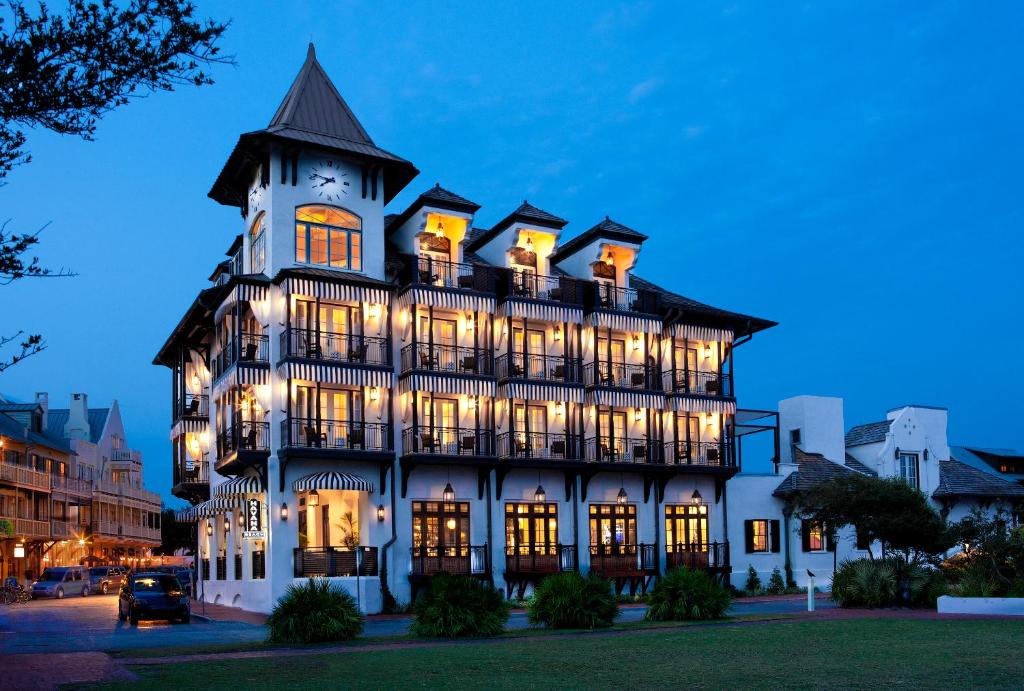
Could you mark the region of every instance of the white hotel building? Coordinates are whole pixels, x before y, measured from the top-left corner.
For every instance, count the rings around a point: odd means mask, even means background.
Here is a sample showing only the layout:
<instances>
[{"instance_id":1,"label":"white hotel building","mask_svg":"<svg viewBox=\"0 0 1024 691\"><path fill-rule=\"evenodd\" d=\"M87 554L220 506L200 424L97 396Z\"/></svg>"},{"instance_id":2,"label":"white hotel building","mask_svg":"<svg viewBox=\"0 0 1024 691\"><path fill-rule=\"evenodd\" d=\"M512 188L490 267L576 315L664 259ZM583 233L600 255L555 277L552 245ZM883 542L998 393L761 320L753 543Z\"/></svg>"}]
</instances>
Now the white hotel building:
<instances>
[{"instance_id":1,"label":"white hotel building","mask_svg":"<svg viewBox=\"0 0 1024 691\"><path fill-rule=\"evenodd\" d=\"M765 414L736 410L733 351L772 322L711 307L659 288L634 274L646 236L607 218L571 239L562 233L568 222L525 202L488 230L473 226L478 205L435 185L396 215L384 208L419 173L412 164L375 146L322 69L311 47L305 63L268 127L241 135L209 194L213 200L240 209L243 229L154 360L172 370L175 494L195 504L183 516L198 523L200 590L206 600L267 612L289 584L310 576L328 576L357 596L364 612L379 612L391 598L407 603L430 576L444 570L480 577L512 594L524 592L544 576L562 570L599 571L625 591L645 588L668 567L684 563L726 577L731 572L727 484L740 468L737 438L746 432L777 428L772 412L763 426L749 422Z\"/></svg>"}]
</instances>

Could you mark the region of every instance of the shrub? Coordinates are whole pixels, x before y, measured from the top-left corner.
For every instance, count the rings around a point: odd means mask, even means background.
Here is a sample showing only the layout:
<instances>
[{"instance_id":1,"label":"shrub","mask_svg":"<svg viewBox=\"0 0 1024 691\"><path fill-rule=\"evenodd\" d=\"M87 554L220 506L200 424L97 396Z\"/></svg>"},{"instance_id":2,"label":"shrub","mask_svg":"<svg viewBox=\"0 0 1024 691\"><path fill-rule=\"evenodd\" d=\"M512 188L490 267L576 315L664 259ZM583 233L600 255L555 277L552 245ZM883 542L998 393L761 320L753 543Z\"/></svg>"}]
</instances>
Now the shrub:
<instances>
[{"instance_id":1,"label":"shrub","mask_svg":"<svg viewBox=\"0 0 1024 691\"><path fill-rule=\"evenodd\" d=\"M770 577L767 589L767 593L778 595L786 593L786 586L779 568L775 567Z\"/></svg>"},{"instance_id":2,"label":"shrub","mask_svg":"<svg viewBox=\"0 0 1024 691\"><path fill-rule=\"evenodd\" d=\"M762 587L761 581L753 565L749 565L747 578L744 590L751 594L755 594L759 593Z\"/></svg>"},{"instance_id":3,"label":"shrub","mask_svg":"<svg viewBox=\"0 0 1024 691\"><path fill-rule=\"evenodd\" d=\"M731 596L729 591L705 572L683 568L676 568L668 571L656 584L650 596L646 618L655 621L696 620L717 619L723 617L731 602Z\"/></svg>"},{"instance_id":4,"label":"shrub","mask_svg":"<svg viewBox=\"0 0 1024 691\"><path fill-rule=\"evenodd\" d=\"M267 622L270 641L278 643L305 643L354 639L362 631L363 623L354 600L347 592L336 588L326 579L309 579L305 584L290 584L283 596L277 601Z\"/></svg>"},{"instance_id":5,"label":"shrub","mask_svg":"<svg viewBox=\"0 0 1024 691\"><path fill-rule=\"evenodd\" d=\"M468 576L458 576L443 573L433 576L427 589L414 604L412 630L414 634L424 637L441 637L448 638L493 636L502 632L509 615L509 607L502 594L490 585Z\"/></svg>"},{"instance_id":6,"label":"shrub","mask_svg":"<svg viewBox=\"0 0 1024 691\"><path fill-rule=\"evenodd\" d=\"M963 571L957 583L951 587L951 594L961 597L995 597L1001 595L999 585L992 576L990 570L977 564L972 564Z\"/></svg>"},{"instance_id":7,"label":"shrub","mask_svg":"<svg viewBox=\"0 0 1024 691\"><path fill-rule=\"evenodd\" d=\"M610 626L618 615L618 608L609 581L594 573L584 576L575 572L565 572L546 577L537 587L536 591L528 606L528 616L531 624L552 628L594 629Z\"/></svg>"},{"instance_id":8,"label":"shrub","mask_svg":"<svg viewBox=\"0 0 1024 691\"><path fill-rule=\"evenodd\" d=\"M842 607L863 607L874 608L891 606L897 603L898 587L896 575L892 566L885 560L858 559L850 561L844 561L834 575L832 586L832 598Z\"/></svg>"}]
</instances>

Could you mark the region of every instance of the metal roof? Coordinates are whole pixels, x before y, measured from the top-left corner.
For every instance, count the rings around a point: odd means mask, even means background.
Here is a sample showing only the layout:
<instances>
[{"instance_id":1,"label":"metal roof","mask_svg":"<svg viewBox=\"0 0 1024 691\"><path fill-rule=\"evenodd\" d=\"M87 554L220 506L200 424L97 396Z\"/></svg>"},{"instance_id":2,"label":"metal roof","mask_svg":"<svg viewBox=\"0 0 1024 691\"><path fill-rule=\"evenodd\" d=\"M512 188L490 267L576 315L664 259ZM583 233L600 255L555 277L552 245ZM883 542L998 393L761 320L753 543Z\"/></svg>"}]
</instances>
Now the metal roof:
<instances>
[{"instance_id":1,"label":"metal roof","mask_svg":"<svg viewBox=\"0 0 1024 691\"><path fill-rule=\"evenodd\" d=\"M47 434L56 438L66 439L64 430L69 417L69 408L49 408L47 416ZM90 428L90 441L94 444L98 443L111 408L89 408L87 417Z\"/></svg>"},{"instance_id":2,"label":"metal roof","mask_svg":"<svg viewBox=\"0 0 1024 691\"><path fill-rule=\"evenodd\" d=\"M30 443L66 453L74 453L64 440L50 435L33 431L12 417L0 412L0 434L23 443Z\"/></svg>"},{"instance_id":3,"label":"metal roof","mask_svg":"<svg viewBox=\"0 0 1024 691\"><path fill-rule=\"evenodd\" d=\"M477 232L479 229L473 229L475 234L471 235L466 245L468 249L474 250L486 244L504 230L517 221L523 222L527 225L531 225L560 230L566 225L568 221L536 207L524 199L523 203L489 230Z\"/></svg>"},{"instance_id":4,"label":"metal roof","mask_svg":"<svg viewBox=\"0 0 1024 691\"><path fill-rule=\"evenodd\" d=\"M646 240L647 236L617 222L606 216L604 220L570 240L561 246L549 258L550 263L556 263L575 253L595 240L603 238L639 244Z\"/></svg>"}]
</instances>

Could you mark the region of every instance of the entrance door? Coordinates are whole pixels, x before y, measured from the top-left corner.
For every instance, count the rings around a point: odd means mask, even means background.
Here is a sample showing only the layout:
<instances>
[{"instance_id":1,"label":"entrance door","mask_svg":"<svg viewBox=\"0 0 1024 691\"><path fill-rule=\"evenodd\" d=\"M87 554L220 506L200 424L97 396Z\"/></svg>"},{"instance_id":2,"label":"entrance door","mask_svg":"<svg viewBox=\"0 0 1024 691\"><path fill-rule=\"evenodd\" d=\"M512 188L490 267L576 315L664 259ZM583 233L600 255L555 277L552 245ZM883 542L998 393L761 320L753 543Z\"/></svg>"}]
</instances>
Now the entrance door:
<instances>
[{"instance_id":1,"label":"entrance door","mask_svg":"<svg viewBox=\"0 0 1024 691\"><path fill-rule=\"evenodd\" d=\"M626 416L624 412L614 411L600 411L599 416L599 459L606 459L612 462L622 462L626 447Z\"/></svg>"},{"instance_id":2,"label":"entrance door","mask_svg":"<svg viewBox=\"0 0 1024 691\"><path fill-rule=\"evenodd\" d=\"M322 547L327 547L331 546L330 537L330 508L328 504L323 504L319 506L320 516L320 542Z\"/></svg>"},{"instance_id":3,"label":"entrance door","mask_svg":"<svg viewBox=\"0 0 1024 691\"><path fill-rule=\"evenodd\" d=\"M669 565L684 566L691 568L706 568L708 564L709 538L708 519L708 507L703 504L691 504L687 505L666 505L665 510L666 544L667 560Z\"/></svg>"},{"instance_id":4,"label":"entrance door","mask_svg":"<svg viewBox=\"0 0 1024 691\"><path fill-rule=\"evenodd\" d=\"M413 559L412 570L414 575L430 575L443 571L455 574L470 574L470 515L468 502L413 501L412 506L412 545Z\"/></svg>"},{"instance_id":5,"label":"entrance door","mask_svg":"<svg viewBox=\"0 0 1024 691\"><path fill-rule=\"evenodd\" d=\"M559 570L558 558L557 505L553 503L522 502L524 503L507 503L505 513L507 570L511 572L555 572Z\"/></svg>"},{"instance_id":6,"label":"entrance door","mask_svg":"<svg viewBox=\"0 0 1024 691\"><path fill-rule=\"evenodd\" d=\"M599 383L606 386L627 387L625 371L625 341L620 339L611 339L611 360L608 362L608 339L600 336L597 340L597 351L596 360L601 364L599 368L601 379Z\"/></svg>"},{"instance_id":7,"label":"entrance door","mask_svg":"<svg viewBox=\"0 0 1024 691\"><path fill-rule=\"evenodd\" d=\"M636 506L632 504L591 504L590 509L590 538L592 554L608 554L635 553L636 539Z\"/></svg>"}]
</instances>

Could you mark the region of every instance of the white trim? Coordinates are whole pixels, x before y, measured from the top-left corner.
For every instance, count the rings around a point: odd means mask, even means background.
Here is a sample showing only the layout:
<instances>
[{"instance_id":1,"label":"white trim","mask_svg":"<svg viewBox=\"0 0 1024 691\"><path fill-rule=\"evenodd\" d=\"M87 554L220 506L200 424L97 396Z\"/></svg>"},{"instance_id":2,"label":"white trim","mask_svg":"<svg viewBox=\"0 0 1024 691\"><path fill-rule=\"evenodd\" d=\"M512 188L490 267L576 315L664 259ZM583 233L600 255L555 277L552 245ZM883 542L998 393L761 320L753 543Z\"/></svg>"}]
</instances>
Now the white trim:
<instances>
[{"instance_id":1,"label":"white trim","mask_svg":"<svg viewBox=\"0 0 1024 691\"><path fill-rule=\"evenodd\" d=\"M675 411L686 412L697 412L731 414L735 414L736 408L736 402L733 400L725 400L683 395L674 395L669 397L670 409Z\"/></svg>"},{"instance_id":2,"label":"white trim","mask_svg":"<svg viewBox=\"0 0 1024 691\"><path fill-rule=\"evenodd\" d=\"M586 393L585 400L586 405L644 408L663 410L665 406L665 397L661 394L597 389Z\"/></svg>"},{"instance_id":3,"label":"white trim","mask_svg":"<svg viewBox=\"0 0 1024 691\"><path fill-rule=\"evenodd\" d=\"M509 398L536 401L548 401L580 403L584 403L584 389L580 386L572 386L554 385L524 382L510 382L501 384L498 388L497 397L501 399Z\"/></svg>"},{"instance_id":4,"label":"white trim","mask_svg":"<svg viewBox=\"0 0 1024 691\"><path fill-rule=\"evenodd\" d=\"M685 324L674 324L669 331L670 335L675 338L684 338L704 341L730 343L734 340L734 332L727 330L710 327Z\"/></svg>"},{"instance_id":5,"label":"white trim","mask_svg":"<svg viewBox=\"0 0 1024 691\"><path fill-rule=\"evenodd\" d=\"M526 319L560 323L582 324L584 315L582 308L577 308L558 305L543 304L513 299L508 299L497 308L496 317L504 319L510 316Z\"/></svg>"}]
</instances>

